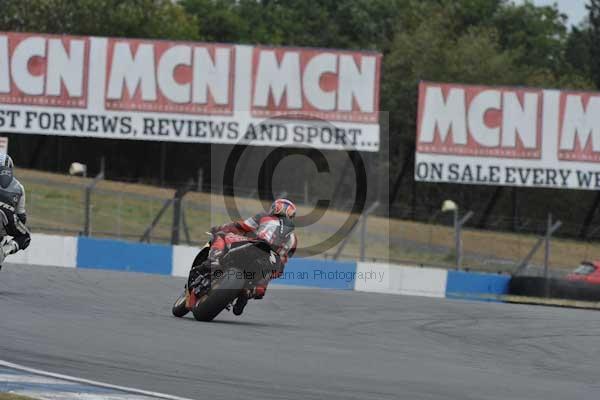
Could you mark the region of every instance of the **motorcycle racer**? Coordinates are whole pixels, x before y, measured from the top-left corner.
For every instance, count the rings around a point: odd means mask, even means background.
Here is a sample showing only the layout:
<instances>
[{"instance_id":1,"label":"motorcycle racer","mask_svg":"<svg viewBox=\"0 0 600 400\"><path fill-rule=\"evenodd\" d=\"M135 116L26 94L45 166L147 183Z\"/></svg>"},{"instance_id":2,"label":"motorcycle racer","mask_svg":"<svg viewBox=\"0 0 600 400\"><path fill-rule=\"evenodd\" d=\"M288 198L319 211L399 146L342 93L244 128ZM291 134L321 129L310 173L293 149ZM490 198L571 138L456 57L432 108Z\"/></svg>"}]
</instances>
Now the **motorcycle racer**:
<instances>
[{"instance_id":1,"label":"motorcycle racer","mask_svg":"<svg viewBox=\"0 0 600 400\"><path fill-rule=\"evenodd\" d=\"M14 176L13 170L14 166L13 162L10 156L6 154L0 153L0 236L2 239L0 246L0 266L8 255L13 254L20 250L24 250L29 246L31 239L30 233L26 226L27 217L25 207L25 190L23 186Z\"/></svg>"},{"instance_id":2,"label":"motorcycle racer","mask_svg":"<svg viewBox=\"0 0 600 400\"><path fill-rule=\"evenodd\" d=\"M288 199L276 199L272 204L268 213L259 213L250 218L216 227L211 230L214 236L208 258L211 268L216 269L220 268L220 261L226 253L229 246L233 243L241 241L247 238L258 238L268 243L274 251L278 253L281 259L281 270L275 271L270 276L262 277L252 291L248 291L238 297L233 308L234 315L241 315L249 298L262 299L265 294L269 281L278 277L282 274L284 266L293 255L297 246L297 238L294 232L294 219L296 212L296 206Z\"/></svg>"}]
</instances>

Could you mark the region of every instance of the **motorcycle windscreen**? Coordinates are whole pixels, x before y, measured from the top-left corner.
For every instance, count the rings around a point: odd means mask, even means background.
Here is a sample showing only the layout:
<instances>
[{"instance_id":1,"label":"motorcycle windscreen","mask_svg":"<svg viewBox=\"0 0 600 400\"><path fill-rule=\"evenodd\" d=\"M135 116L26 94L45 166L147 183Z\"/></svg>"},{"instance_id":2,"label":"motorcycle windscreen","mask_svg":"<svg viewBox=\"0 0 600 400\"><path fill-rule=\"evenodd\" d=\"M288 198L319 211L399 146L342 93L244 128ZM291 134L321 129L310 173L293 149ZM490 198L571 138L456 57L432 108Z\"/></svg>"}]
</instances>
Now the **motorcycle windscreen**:
<instances>
[{"instance_id":1,"label":"motorcycle windscreen","mask_svg":"<svg viewBox=\"0 0 600 400\"><path fill-rule=\"evenodd\" d=\"M12 168L4 166L0 167L0 186L3 188L7 188L11 183L13 179L13 172Z\"/></svg>"}]
</instances>

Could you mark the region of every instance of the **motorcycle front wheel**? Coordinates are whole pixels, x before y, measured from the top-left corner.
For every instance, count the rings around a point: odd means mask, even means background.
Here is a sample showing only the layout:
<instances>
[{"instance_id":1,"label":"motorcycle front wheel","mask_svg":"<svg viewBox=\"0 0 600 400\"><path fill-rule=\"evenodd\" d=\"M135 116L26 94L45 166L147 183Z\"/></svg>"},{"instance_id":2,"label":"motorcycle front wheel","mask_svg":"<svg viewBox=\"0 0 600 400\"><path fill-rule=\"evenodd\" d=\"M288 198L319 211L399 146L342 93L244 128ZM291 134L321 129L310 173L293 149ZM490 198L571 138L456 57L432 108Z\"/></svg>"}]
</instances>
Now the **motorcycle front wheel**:
<instances>
[{"instance_id":1,"label":"motorcycle front wheel","mask_svg":"<svg viewBox=\"0 0 600 400\"><path fill-rule=\"evenodd\" d=\"M187 307L186 300L186 295L184 292L175 302L173 305L172 310L172 314L176 317L180 318L186 315L189 311Z\"/></svg>"}]
</instances>

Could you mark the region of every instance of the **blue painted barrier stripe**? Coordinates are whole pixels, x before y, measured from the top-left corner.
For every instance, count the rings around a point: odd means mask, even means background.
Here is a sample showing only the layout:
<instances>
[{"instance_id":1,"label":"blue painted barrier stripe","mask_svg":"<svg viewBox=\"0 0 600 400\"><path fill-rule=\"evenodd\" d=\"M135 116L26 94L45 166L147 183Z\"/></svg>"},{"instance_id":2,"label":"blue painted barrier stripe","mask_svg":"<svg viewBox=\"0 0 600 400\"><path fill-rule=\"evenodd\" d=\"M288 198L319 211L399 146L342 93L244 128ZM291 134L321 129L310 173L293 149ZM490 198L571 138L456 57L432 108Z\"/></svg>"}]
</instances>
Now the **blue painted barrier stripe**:
<instances>
[{"instance_id":1,"label":"blue painted barrier stripe","mask_svg":"<svg viewBox=\"0 0 600 400\"><path fill-rule=\"evenodd\" d=\"M341 262L325 260L296 258L292 258L288 263L285 268L284 274L278 279L272 282L276 284L323 288L347 290L354 290L354 284L356 276L357 266L356 262Z\"/></svg>"},{"instance_id":2,"label":"blue painted barrier stripe","mask_svg":"<svg viewBox=\"0 0 600 400\"><path fill-rule=\"evenodd\" d=\"M476 273L457 271L448 271L448 275L446 289L446 298L491 301L501 301L501 296L508 293L508 285L510 280L510 276L494 274Z\"/></svg>"},{"instance_id":3,"label":"blue painted barrier stripe","mask_svg":"<svg viewBox=\"0 0 600 400\"><path fill-rule=\"evenodd\" d=\"M133 243L129 242L105 239L97 239L84 237L78 239L77 268L96 269L102 269L124 271L140 272L153 274L170 275L172 267L172 246L155 244Z\"/></svg>"}]
</instances>

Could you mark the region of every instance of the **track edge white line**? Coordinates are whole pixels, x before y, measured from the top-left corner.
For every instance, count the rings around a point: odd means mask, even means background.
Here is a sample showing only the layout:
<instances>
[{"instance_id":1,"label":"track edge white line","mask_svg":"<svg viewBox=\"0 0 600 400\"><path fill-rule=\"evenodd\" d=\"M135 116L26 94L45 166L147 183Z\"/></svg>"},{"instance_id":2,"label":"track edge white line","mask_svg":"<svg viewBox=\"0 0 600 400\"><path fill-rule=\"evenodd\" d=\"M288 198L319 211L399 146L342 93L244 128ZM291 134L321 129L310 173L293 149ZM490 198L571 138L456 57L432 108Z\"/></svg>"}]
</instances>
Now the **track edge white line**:
<instances>
[{"instance_id":1,"label":"track edge white line","mask_svg":"<svg viewBox=\"0 0 600 400\"><path fill-rule=\"evenodd\" d=\"M134 394L157 398L157 399L174 400L194 400L187 398L181 397L150 391L143 390L127 387L109 384L101 382L60 374L40 370L9 362L0 359L0 367L3 367L52 378L59 379L71 382L109 389Z\"/></svg>"}]
</instances>

